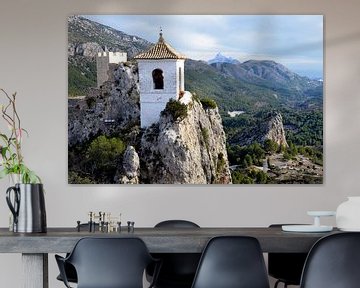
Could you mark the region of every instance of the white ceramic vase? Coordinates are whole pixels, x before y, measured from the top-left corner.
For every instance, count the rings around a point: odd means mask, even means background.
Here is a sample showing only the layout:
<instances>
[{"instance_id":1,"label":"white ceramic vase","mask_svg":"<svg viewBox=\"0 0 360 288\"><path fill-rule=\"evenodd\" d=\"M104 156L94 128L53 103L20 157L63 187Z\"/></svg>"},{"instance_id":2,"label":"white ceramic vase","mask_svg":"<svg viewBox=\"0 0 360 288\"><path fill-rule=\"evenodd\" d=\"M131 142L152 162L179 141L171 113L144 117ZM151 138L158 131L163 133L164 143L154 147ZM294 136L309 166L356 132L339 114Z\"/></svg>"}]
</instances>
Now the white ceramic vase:
<instances>
[{"instance_id":1,"label":"white ceramic vase","mask_svg":"<svg viewBox=\"0 0 360 288\"><path fill-rule=\"evenodd\" d=\"M336 223L338 228L343 231L360 231L360 196L355 196L353 197L348 197L348 200L340 204L337 209L336 214Z\"/></svg>"},{"instance_id":2,"label":"white ceramic vase","mask_svg":"<svg viewBox=\"0 0 360 288\"><path fill-rule=\"evenodd\" d=\"M22 183L22 175L20 174L15 174L11 173L10 175L9 173L9 182L10 186L14 186L15 184Z\"/></svg>"},{"instance_id":3,"label":"white ceramic vase","mask_svg":"<svg viewBox=\"0 0 360 288\"><path fill-rule=\"evenodd\" d=\"M7 176L9 176L9 187L13 187L17 184L22 183L22 179L21 174L15 174L11 173ZM13 231L13 226L14 218L12 213L10 211L9 214L9 231Z\"/></svg>"}]
</instances>

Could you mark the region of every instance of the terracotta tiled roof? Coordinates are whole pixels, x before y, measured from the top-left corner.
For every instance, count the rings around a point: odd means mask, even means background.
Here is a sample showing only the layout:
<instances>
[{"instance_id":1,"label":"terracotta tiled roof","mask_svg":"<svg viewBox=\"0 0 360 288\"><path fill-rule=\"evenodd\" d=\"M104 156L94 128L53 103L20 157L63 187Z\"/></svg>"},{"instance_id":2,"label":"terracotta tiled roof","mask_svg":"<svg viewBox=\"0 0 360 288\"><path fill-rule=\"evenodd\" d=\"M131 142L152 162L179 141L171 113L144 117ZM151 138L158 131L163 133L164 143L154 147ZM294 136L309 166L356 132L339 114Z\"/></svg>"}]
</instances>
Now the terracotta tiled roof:
<instances>
[{"instance_id":1,"label":"terracotta tiled roof","mask_svg":"<svg viewBox=\"0 0 360 288\"><path fill-rule=\"evenodd\" d=\"M162 33L160 33L160 37L158 43L156 44L147 51L138 55L133 58L138 59L185 59L187 58L183 55L179 53L172 47L167 43L165 41L162 36Z\"/></svg>"}]
</instances>

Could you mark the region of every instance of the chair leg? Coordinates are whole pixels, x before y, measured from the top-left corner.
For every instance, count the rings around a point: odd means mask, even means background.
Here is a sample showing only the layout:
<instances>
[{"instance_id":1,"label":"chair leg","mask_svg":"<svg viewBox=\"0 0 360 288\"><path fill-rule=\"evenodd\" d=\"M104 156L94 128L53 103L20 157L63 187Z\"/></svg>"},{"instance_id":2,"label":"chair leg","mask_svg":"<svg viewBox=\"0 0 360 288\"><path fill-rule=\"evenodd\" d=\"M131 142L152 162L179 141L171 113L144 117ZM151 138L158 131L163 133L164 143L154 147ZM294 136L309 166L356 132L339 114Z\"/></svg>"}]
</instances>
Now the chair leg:
<instances>
[{"instance_id":1,"label":"chair leg","mask_svg":"<svg viewBox=\"0 0 360 288\"><path fill-rule=\"evenodd\" d=\"M284 286L282 287L287 288L288 287L287 283L280 280L277 280L274 285L274 288L277 288L279 284L280 283L284 283Z\"/></svg>"}]
</instances>

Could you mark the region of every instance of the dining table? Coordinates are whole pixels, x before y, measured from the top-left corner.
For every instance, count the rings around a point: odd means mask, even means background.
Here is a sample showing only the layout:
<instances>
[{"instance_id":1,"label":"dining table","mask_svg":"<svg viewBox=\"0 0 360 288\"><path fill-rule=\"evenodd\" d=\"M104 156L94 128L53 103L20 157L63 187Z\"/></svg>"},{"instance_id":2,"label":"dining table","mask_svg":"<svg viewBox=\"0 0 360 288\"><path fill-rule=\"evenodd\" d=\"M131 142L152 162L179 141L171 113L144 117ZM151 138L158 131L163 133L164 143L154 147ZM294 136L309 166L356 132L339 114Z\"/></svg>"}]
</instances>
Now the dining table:
<instances>
[{"instance_id":1,"label":"dining table","mask_svg":"<svg viewBox=\"0 0 360 288\"><path fill-rule=\"evenodd\" d=\"M336 228L330 232L321 233L315 232L310 233L304 232L286 232L282 231L281 227L225 227L191 228L139 228L129 229L125 226L119 231L107 232L97 231L90 231L87 229L82 229L62 227L48 228L46 233L16 233L12 232L7 228L0 228L0 253L22 253L22 280L24 288L48 288L48 253L67 253L71 251L78 240L84 237L137 237L143 240L151 253L201 253L209 239L218 236L234 235L245 236L251 236L257 238L264 253L274 252L281 253L301 253L308 252L316 241L325 236L339 232Z\"/></svg>"}]
</instances>

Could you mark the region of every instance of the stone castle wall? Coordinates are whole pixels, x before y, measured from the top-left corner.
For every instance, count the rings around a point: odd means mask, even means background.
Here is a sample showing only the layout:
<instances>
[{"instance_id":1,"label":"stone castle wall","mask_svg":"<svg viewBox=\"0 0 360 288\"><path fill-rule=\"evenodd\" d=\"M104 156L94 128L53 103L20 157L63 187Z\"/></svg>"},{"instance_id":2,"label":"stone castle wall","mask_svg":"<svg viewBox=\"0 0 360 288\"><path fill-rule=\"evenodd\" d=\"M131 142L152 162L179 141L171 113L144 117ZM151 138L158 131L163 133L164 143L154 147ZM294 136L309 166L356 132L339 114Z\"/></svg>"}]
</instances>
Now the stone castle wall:
<instances>
[{"instance_id":1,"label":"stone castle wall","mask_svg":"<svg viewBox=\"0 0 360 288\"><path fill-rule=\"evenodd\" d=\"M127 60L127 53L123 52L99 52L96 58L97 70L97 87L99 88L104 82L109 80L109 64L117 64L128 61Z\"/></svg>"}]
</instances>

